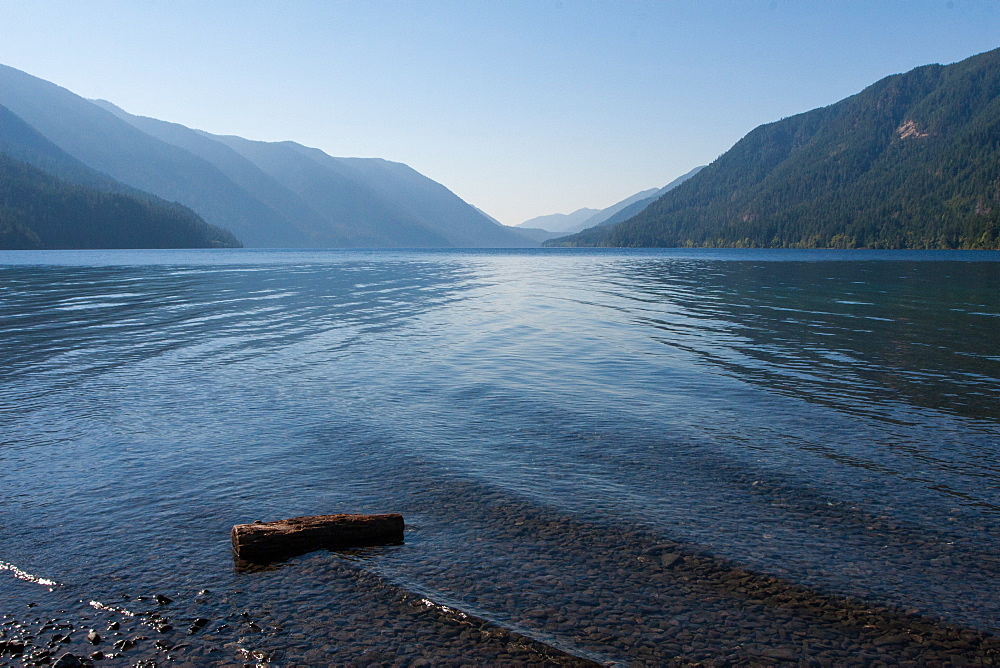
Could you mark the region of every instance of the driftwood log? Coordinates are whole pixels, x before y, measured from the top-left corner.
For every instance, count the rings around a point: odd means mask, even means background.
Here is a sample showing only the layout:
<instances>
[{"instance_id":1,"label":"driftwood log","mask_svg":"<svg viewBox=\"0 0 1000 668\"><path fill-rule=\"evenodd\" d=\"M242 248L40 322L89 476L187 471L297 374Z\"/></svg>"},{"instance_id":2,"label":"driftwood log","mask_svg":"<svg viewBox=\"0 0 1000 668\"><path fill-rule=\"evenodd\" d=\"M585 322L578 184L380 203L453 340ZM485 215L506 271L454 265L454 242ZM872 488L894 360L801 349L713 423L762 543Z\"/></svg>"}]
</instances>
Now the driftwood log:
<instances>
[{"instance_id":1,"label":"driftwood log","mask_svg":"<svg viewBox=\"0 0 1000 668\"><path fill-rule=\"evenodd\" d=\"M272 522L234 525L231 532L233 551L237 559L249 562L264 563L281 560L320 549L343 549L353 547L403 543L404 518L399 514L360 515L355 513L298 517Z\"/></svg>"}]
</instances>

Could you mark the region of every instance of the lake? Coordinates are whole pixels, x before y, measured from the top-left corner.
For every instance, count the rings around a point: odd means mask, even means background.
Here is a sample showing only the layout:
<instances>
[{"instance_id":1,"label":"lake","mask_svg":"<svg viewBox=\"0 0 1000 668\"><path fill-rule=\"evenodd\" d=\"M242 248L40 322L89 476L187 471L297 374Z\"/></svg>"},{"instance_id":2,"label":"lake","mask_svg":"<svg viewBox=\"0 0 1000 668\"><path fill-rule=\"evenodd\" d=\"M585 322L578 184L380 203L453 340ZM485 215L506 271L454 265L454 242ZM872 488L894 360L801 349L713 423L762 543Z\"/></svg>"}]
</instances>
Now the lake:
<instances>
[{"instance_id":1,"label":"lake","mask_svg":"<svg viewBox=\"0 0 1000 668\"><path fill-rule=\"evenodd\" d=\"M604 663L648 662L838 650L781 596L823 596L830 606L870 606L979 634L1000 632L1000 253L895 251L547 250L521 251L73 251L0 254L0 610L8 637L73 632L63 646L83 650L87 628L99 628L105 653L131 629L136 648L119 647L119 660L169 656L190 661L285 663L519 661L553 652ZM232 524L338 512L403 512L408 525L404 545L305 555L261 573L235 569L228 538ZM765 596L731 582L735 574L775 589ZM803 637L777 637L802 621ZM716 637L713 630L731 622L733 634ZM745 620L774 620L770 632Z\"/></svg>"}]
</instances>

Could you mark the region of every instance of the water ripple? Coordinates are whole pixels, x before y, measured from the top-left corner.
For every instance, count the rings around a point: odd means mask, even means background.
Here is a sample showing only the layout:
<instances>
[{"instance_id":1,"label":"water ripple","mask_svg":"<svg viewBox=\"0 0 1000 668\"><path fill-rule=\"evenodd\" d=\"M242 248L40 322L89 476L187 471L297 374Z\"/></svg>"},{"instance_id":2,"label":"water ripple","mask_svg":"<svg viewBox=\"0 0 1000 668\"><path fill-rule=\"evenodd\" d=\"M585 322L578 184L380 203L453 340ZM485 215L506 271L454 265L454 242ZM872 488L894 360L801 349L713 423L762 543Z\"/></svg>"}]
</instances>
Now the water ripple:
<instances>
[{"instance_id":1,"label":"water ripple","mask_svg":"<svg viewBox=\"0 0 1000 668\"><path fill-rule=\"evenodd\" d=\"M235 252L101 255L0 264L0 485L13 492L0 499L1 560L66 581L92 581L95 601L124 580L199 588L204 573L229 583L227 533L232 523L330 511L398 508L418 517L435 553L417 539L391 557L393 572L434 592L449 586L457 602L501 619L501 592L527 591L558 573L498 568L482 601L462 600L458 583L484 568L462 553L474 535L488 534L526 508L593 525L648 531L817 588L872 597L989 628L1000 618L1000 451L1000 329L1000 262L840 261L838 256L664 252L413 253L409 252ZM492 544L498 564L533 563L522 545ZM441 561L449 562L455 581L427 583ZM565 538L542 532L530 538L554 552ZM572 601L580 592L556 587L544 593L554 601ZM566 568L586 570L587 556L568 551Z\"/></svg>"}]
</instances>

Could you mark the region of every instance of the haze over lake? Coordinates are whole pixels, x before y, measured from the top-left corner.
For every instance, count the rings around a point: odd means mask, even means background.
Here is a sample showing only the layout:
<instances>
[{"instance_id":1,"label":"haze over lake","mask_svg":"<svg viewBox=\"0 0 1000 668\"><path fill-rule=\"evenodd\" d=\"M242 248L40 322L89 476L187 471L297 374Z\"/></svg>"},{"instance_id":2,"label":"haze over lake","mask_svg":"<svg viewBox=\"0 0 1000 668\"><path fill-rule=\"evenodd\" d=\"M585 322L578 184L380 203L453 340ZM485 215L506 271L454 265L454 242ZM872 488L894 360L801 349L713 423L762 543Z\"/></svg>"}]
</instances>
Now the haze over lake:
<instances>
[{"instance_id":1,"label":"haze over lake","mask_svg":"<svg viewBox=\"0 0 1000 668\"><path fill-rule=\"evenodd\" d=\"M661 637L682 614L662 607L641 550L666 541L816 591L862 599L981 630L1000 631L1000 254L983 252L583 250L469 251L224 251L0 252L0 529L0 600L53 610L93 610L90 601L131 607L123 596L163 592L177 600L170 614L231 621L215 633L236 648L276 652L288 662L344 659L384 644L409 623L386 614L350 642L333 640L339 621L357 615L357 584L373 573L400 590L469 612L572 653L601 661L667 661L634 637ZM349 571L342 555L316 552L269 573L236 573L230 556L229 527L235 523L344 511L405 513L406 544L355 554ZM236 628L240 612L259 622L264 632L247 636ZM303 637L267 630L276 618ZM198 635L189 640L193 657L209 650ZM560 610L557 625L534 611ZM199 604L189 602L204 588L213 593Z\"/></svg>"}]
</instances>

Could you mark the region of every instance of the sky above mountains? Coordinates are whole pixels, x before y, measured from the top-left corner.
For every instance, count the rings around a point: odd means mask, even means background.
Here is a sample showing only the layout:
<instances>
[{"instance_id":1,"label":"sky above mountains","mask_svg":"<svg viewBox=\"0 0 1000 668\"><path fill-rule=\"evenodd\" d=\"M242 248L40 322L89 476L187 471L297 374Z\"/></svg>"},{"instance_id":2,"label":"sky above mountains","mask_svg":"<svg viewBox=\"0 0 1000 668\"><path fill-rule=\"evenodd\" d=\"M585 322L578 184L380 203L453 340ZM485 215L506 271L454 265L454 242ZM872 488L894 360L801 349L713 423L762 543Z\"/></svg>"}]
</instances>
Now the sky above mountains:
<instances>
[{"instance_id":1,"label":"sky above mountains","mask_svg":"<svg viewBox=\"0 0 1000 668\"><path fill-rule=\"evenodd\" d=\"M406 163L510 226L537 215L608 206L638 191L661 186L698 165L709 163L757 125L838 101L885 76L930 63L949 63L1000 46L1000 1L933 0L850 2L759 0L668 2L575 2L571 0L387 2L383 1L199 2L0 0L0 62L53 82L86 97L108 99L133 114L156 117L212 132L270 141L289 139L341 156L378 157Z\"/></svg>"}]
</instances>

